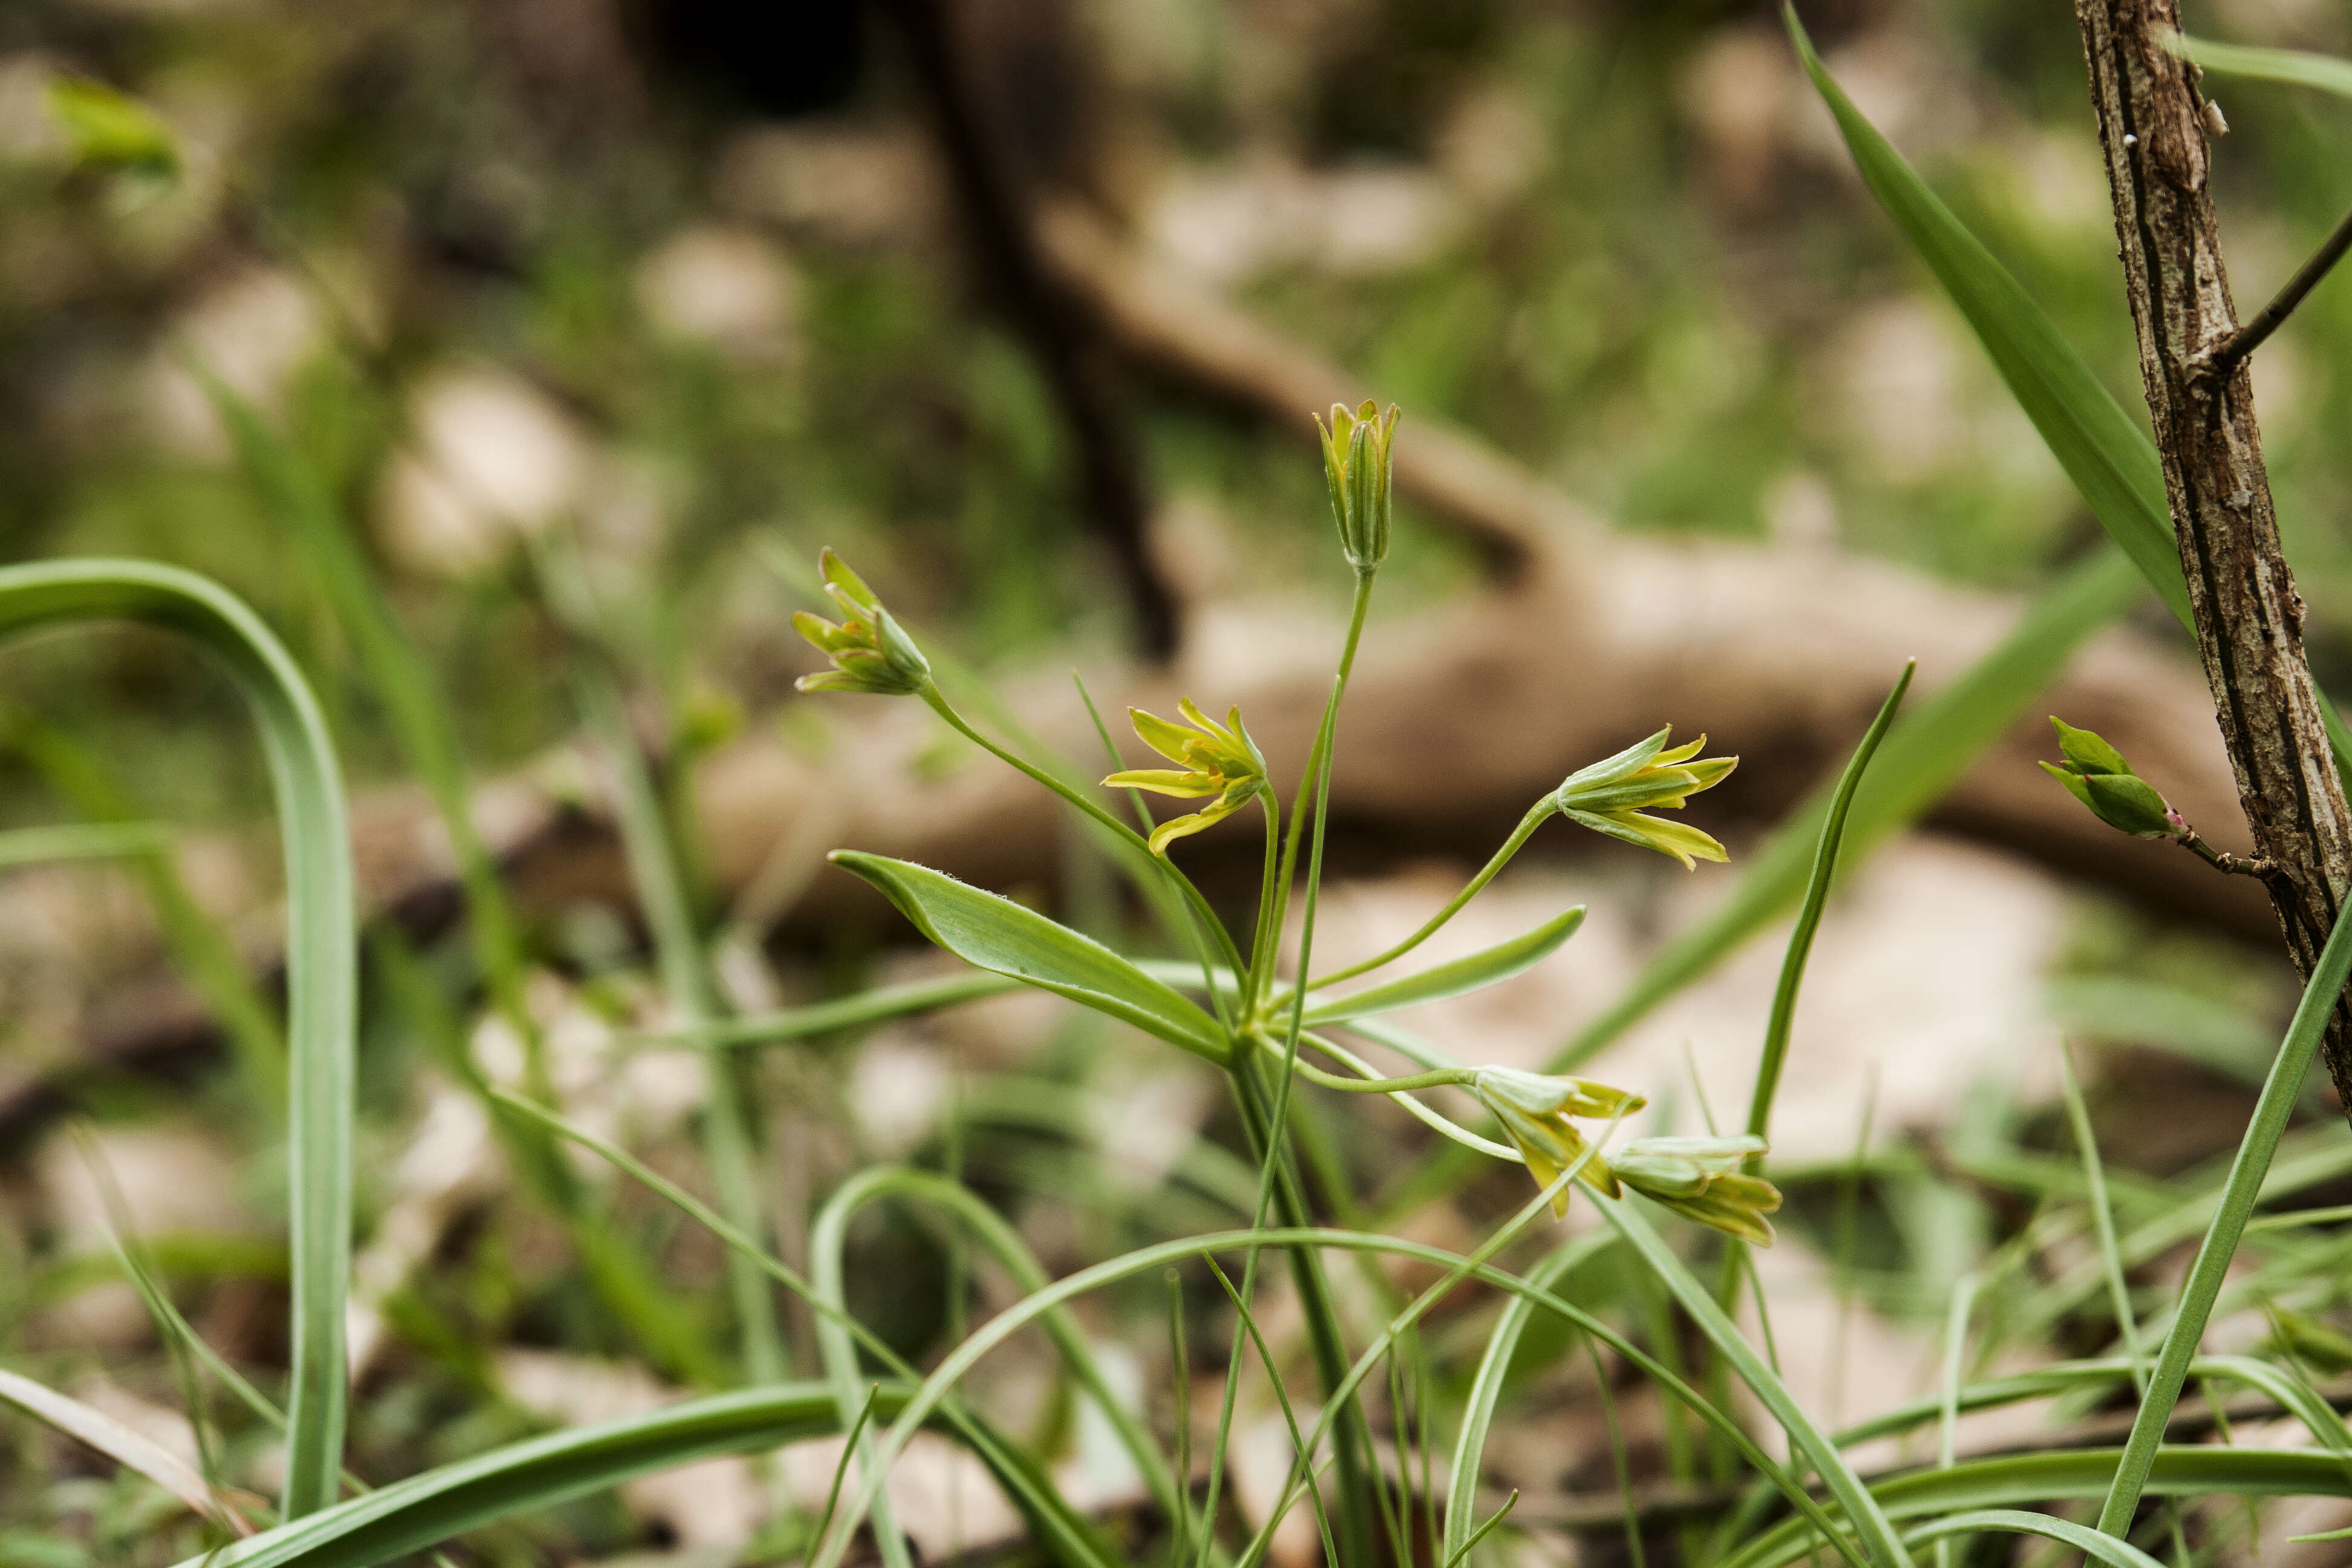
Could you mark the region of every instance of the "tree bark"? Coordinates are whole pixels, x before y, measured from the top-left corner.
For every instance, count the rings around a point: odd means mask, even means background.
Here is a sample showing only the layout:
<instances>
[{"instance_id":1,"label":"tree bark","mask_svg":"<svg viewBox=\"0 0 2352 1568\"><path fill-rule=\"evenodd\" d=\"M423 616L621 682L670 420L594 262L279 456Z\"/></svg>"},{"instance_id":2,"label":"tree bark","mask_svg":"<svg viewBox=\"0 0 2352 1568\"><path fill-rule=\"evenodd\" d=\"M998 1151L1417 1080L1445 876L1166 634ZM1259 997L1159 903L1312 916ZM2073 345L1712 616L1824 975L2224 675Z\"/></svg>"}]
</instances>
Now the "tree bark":
<instances>
[{"instance_id":1,"label":"tree bark","mask_svg":"<svg viewBox=\"0 0 2352 1568\"><path fill-rule=\"evenodd\" d=\"M2295 964L2307 978L2352 876L2352 826L2302 642L2304 606L2282 552L2245 363L2214 374L2205 360L2237 331L2210 191L2205 109L2190 66L2162 47L2179 25L2175 0L2076 0L2147 398L2208 683L2257 852L2279 868L2269 886ZM2323 1052L2339 1091L2352 1109L2352 1015L2339 997Z\"/></svg>"}]
</instances>

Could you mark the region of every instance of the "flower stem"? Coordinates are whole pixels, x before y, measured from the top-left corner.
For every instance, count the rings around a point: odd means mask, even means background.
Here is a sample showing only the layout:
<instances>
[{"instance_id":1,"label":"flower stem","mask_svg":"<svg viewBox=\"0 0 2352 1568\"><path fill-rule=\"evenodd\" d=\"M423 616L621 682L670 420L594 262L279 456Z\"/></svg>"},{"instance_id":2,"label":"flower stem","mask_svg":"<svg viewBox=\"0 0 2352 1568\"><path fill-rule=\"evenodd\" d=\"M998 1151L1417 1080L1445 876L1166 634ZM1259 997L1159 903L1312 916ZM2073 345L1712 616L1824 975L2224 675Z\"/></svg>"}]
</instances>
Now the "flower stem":
<instances>
[{"instance_id":1,"label":"flower stem","mask_svg":"<svg viewBox=\"0 0 2352 1568\"><path fill-rule=\"evenodd\" d=\"M1453 919L1510 861L1537 829L1554 813L1548 800L1530 809L1511 835L1486 865L1444 909L1411 935L1380 954L1328 974L1315 977L1313 984L1318 987L1363 974L1391 963L1411 952Z\"/></svg>"}]
</instances>

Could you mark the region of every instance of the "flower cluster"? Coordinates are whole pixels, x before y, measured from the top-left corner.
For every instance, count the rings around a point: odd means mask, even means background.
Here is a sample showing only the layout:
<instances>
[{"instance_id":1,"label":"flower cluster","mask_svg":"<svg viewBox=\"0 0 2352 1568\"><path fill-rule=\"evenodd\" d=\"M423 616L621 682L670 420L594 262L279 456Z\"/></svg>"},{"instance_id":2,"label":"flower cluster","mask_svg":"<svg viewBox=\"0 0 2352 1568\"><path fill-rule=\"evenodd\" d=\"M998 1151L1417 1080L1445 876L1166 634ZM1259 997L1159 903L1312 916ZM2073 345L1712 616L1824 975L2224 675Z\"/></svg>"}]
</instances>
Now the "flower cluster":
<instances>
[{"instance_id":1,"label":"flower cluster","mask_svg":"<svg viewBox=\"0 0 2352 1568\"><path fill-rule=\"evenodd\" d=\"M800 678L795 686L802 691L840 690L894 696L919 693L931 685L931 670L923 654L864 582L828 547L820 553L820 570L825 591L845 616L837 626L806 611L793 616L794 628L830 659L833 668Z\"/></svg>"},{"instance_id":2,"label":"flower cluster","mask_svg":"<svg viewBox=\"0 0 2352 1568\"><path fill-rule=\"evenodd\" d=\"M1699 829L1644 814L1650 810L1683 808L1690 795L1713 787L1736 768L1738 757L1698 758L1707 737L1668 750L1671 725L1625 751L1572 773L1544 802L1574 822L1594 831L1672 856L1690 869L1699 858L1721 863L1728 858L1722 845Z\"/></svg>"},{"instance_id":3,"label":"flower cluster","mask_svg":"<svg viewBox=\"0 0 2352 1568\"><path fill-rule=\"evenodd\" d=\"M1164 856L1170 841L1199 832L1233 813L1267 787L1265 759L1244 728L1237 707L1232 709L1223 726L1207 718L1190 699L1180 701L1180 711L1193 728L1188 729L1139 709L1129 710L1137 734L1150 747L1182 768L1130 770L1112 773L1100 782L1106 786L1139 788L1179 798L1215 797L1212 804L1197 812L1160 824L1148 839L1151 853Z\"/></svg>"}]
</instances>

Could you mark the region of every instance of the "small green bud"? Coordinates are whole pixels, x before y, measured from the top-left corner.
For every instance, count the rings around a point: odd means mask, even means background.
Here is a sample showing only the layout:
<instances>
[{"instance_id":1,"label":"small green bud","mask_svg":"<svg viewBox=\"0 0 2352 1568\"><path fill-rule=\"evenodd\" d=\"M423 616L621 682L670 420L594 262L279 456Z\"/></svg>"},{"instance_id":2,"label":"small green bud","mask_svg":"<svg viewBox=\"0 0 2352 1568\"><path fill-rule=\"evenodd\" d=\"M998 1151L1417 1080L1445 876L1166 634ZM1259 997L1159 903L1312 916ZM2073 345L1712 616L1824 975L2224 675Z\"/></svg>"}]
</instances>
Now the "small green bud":
<instances>
[{"instance_id":1,"label":"small green bud","mask_svg":"<svg viewBox=\"0 0 2352 1568\"><path fill-rule=\"evenodd\" d=\"M1189 730L1139 709L1129 710L1137 735L1161 755L1184 765L1181 768L1118 771L1100 781L1107 787L1138 788L1180 798L1216 797L1207 808L1160 824L1150 836L1149 847L1153 854L1163 856L1173 839L1200 832L1234 811L1266 788L1266 762L1244 725L1237 707L1232 709L1224 726L1211 721L1189 698L1180 700L1180 710L1192 728Z\"/></svg>"},{"instance_id":2,"label":"small green bud","mask_svg":"<svg viewBox=\"0 0 2352 1568\"><path fill-rule=\"evenodd\" d=\"M1479 1068L1470 1088L1473 1094L1496 1120L1527 1164L1538 1187L1546 1187L1583 1157L1583 1174L1612 1197L1622 1194L1610 1164L1596 1152L1587 1156L1588 1144L1570 1117L1617 1118L1638 1110L1645 1103L1641 1097L1594 1081L1559 1075L1538 1075L1498 1066ZM1568 1196L1565 1189L1552 1199L1555 1215L1565 1215Z\"/></svg>"},{"instance_id":3,"label":"small green bud","mask_svg":"<svg viewBox=\"0 0 2352 1568\"><path fill-rule=\"evenodd\" d=\"M1764 1139L1753 1136L1644 1139L1627 1146L1612 1163L1622 1184L1685 1216L1759 1246L1771 1246L1774 1231L1764 1215L1779 1209L1782 1196L1770 1182L1743 1172L1746 1160L1769 1150Z\"/></svg>"},{"instance_id":4,"label":"small green bud","mask_svg":"<svg viewBox=\"0 0 2352 1568\"><path fill-rule=\"evenodd\" d=\"M1719 842L1699 829L1643 814L1649 810L1682 808L1690 795L1713 787L1736 768L1738 757L1699 758L1707 737L1667 751L1670 726L1622 752L1571 773L1543 803L1589 829L1674 857L1687 869L1700 858L1722 863L1728 856Z\"/></svg>"},{"instance_id":5,"label":"small green bud","mask_svg":"<svg viewBox=\"0 0 2352 1568\"><path fill-rule=\"evenodd\" d=\"M1400 410L1393 404L1383 413L1369 399L1352 413L1342 405L1333 405L1328 426L1318 416L1331 508L1346 557L1360 574L1378 570L1390 549L1391 442Z\"/></svg>"},{"instance_id":6,"label":"small green bud","mask_svg":"<svg viewBox=\"0 0 2352 1568\"><path fill-rule=\"evenodd\" d=\"M2099 819L2120 831L2146 839L2180 838L2188 833L2188 825L2158 791L2137 774L2121 754L2095 732L2071 726L2052 715L2064 762L2055 764L2045 762L2039 763Z\"/></svg>"},{"instance_id":7,"label":"small green bud","mask_svg":"<svg viewBox=\"0 0 2352 1568\"><path fill-rule=\"evenodd\" d=\"M795 687L802 691L845 690L880 695L904 695L920 692L931 684L930 668L918 647L865 584L829 547L821 552L820 569L826 591L845 616L839 626L807 612L797 612L793 618L796 630L832 661L832 668L800 678Z\"/></svg>"}]
</instances>

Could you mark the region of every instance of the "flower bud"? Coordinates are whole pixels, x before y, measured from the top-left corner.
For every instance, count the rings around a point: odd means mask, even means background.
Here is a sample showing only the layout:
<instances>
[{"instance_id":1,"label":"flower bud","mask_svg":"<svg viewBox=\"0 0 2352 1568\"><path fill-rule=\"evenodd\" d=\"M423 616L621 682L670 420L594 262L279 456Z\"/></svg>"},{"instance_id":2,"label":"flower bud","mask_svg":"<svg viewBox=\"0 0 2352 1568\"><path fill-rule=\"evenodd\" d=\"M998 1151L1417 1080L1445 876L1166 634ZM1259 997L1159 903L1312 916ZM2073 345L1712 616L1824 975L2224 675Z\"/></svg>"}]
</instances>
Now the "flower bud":
<instances>
[{"instance_id":1,"label":"flower bud","mask_svg":"<svg viewBox=\"0 0 2352 1568\"><path fill-rule=\"evenodd\" d=\"M1736 768L1738 757L1697 758L1707 737L1668 750L1664 747L1672 731L1670 726L1622 752L1571 773L1544 802L1586 828L1676 858L1687 870L1699 859L1725 862L1727 852L1710 835L1689 826L1646 815L1649 810L1682 808L1690 795L1712 787Z\"/></svg>"},{"instance_id":2,"label":"flower bud","mask_svg":"<svg viewBox=\"0 0 2352 1568\"><path fill-rule=\"evenodd\" d=\"M1622 1184L1690 1219L1762 1247L1773 1244L1774 1231L1764 1215L1779 1209L1782 1196L1770 1182L1742 1172L1747 1158L1768 1152L1764 1139L1753 1136L1722 1137L1654 1138L1637 1141L1620 1152L1612 1164Z\"/></svg>"},{"instance_id":3,"label":"flower bud","mask_svg":"<svg viewBox=\"0 0 2352 1568\"><path fill-rule=\"evenodd\" d=\"M2137 774L2121 754L2095 732L2071 726L2052 715L2064 762L2039 763L2102 821L2134 837L2150 839L2179 838L2188 833L2188 825L2158 791Z\"/></svg>"},{"instance_id":4,"label":"flower bud","mask_svg":"<svg viewBox=\"0 0 2352 1568\"><path fill-rule=\"evenodd\" d=\"M1331 508L1345 555L1360 574L1376 571L1390 549L1391 439L1400 411L1393 404L1382 414L1370 399L1352 413L1342 405L1333 405L1328 426L1318 416Z\"/></svg>"},{"instance_id":5,"label":"flower bud","mask_svg":"<svg viewBox=\"0 0 2352 1568\"><path fill-rule=\"evenodd\" d=\"M837 626L806 611L794 614L793 626L807 641L827 655L834 668L798 679L798 690L845 690L880 695L903 695L919 692L931 683L930 667L918 647L866 585L829 547L821 552L820 569L826 590L845 616Z\"/></svg>"}]
</instances>

